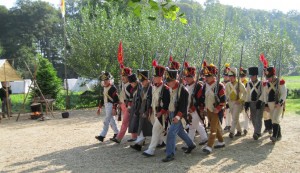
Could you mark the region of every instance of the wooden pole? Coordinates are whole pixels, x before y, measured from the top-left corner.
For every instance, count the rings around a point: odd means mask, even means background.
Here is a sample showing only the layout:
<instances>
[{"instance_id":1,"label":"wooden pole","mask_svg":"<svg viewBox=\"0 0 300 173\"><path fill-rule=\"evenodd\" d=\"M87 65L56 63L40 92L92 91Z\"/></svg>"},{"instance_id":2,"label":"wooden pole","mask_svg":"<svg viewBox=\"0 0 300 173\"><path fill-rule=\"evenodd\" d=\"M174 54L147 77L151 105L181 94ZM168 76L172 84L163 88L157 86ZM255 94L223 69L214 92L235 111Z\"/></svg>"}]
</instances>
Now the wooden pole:
<instances>
[{"instance_id":1,"label":"wooden pole","mask_svg":"<svg viewBox=\"0 0 300 173\"><path fill-rule=\"evenodd\" d=\"M26 62L24 62L31 75L33 79L34 84L40 93L42 97L43 100L45 100L46 108L48 108L51 113L51 115L55 118L51 109L50 108L50 107L43 94L37 83L35 78L32 73L29 67Z\"/></svg>"},{"instance_id":2,"label":"wooden pole","mask_svg":"<svg viewBox=\"0 0 300 173\"><path fill-rule=\"evenodd\" d=\"M65 20L65 16L63 16L63 45L64 43L63 47L64 65L65 80L66 88L66 110L68 110L70 105L69 90L68 83L67 74L67 70L66 59L67 61L66 54L66 35Z\"/></svg>"},{"instance_id":3,"label":"wooden pole","mask_svg":"<svg viewBox=\"0 0 300 173\"><path fill-rule=\"evenodd\" d=\"M9 100L8 95L9 97L7 84L6 75L5 64L7 60L4 62L4 72L5 82L5 86L6 90L5 88L6 94L6 106L8 119L10 119L10 107ZM3 110L2 111L3 113Z\"/></svg>"}]
</instances>

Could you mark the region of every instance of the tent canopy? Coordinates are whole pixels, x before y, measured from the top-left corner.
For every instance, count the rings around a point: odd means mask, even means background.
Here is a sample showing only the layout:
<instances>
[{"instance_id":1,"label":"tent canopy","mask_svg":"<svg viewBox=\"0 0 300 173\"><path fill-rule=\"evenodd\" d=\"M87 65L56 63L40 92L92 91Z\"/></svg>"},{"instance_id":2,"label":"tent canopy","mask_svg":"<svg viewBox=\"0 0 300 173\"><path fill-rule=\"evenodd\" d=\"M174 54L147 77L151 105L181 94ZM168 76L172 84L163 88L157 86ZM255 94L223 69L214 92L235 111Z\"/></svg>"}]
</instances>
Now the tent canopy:
<instances>
[{"instance_id":1,"label":"tent canopy","mask_svg":"<svg viewBox=\"0 0 300 173\"><path fill-rule=\"evenodd\" d=\"M1 59L0 62L0 80L1 82L8 81L19 81L23 80L17 73L16 71L10 64L7 60L8 59Z\"/></svg>"}]
</instances>

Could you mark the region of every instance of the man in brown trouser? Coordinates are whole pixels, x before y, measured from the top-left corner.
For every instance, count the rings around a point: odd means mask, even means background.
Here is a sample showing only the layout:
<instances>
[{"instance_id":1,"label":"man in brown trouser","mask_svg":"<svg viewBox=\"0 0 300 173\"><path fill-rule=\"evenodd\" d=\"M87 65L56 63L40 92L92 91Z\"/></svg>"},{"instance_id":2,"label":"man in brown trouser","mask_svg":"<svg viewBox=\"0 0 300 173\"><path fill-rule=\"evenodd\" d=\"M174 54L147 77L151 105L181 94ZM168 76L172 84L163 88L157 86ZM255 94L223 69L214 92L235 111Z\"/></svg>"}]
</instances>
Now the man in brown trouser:
<instances>
[{"instance_id":1,"label":"man in brown trouser","mask_svg":"<svg viewBox=\"0 0 300 173\"><path fill-rule=\"evenodd\" d=\"M203 91L202 91L205 104L205 107L207 111L207 116L209 120L210 124L210 133L207 145L202 148L202 151L208 154L212 153L212 147L216 148L220 148L225 147L225 143L222 136L222 131L219 119L218 114L222 109L225 105L225 92L224 85L221 83L217 83L216 76L218 72L218 69L212 64L208 66L207 67L205 62L204 65L204 74L206 78L206 82L204 86L203 87ZM216 103L215 93L216 93L220 103ZM216 137L218 141L216 145L214 145Z\"/></svg>"}]
</instances>

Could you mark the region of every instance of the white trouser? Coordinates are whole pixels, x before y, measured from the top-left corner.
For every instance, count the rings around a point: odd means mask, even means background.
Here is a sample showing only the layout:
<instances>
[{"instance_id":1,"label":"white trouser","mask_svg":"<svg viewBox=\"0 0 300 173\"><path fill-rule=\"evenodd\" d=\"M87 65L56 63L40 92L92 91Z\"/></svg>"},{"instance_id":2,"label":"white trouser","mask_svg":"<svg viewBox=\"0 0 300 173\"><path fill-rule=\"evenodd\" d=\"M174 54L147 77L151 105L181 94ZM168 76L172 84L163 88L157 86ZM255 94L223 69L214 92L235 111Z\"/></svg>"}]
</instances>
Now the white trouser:
<instances>
[{"instance_id":1,"label":"white trouser","mask_svg":"<svg viewBox=\"0 0 300 173\"><path fill-rule=\"evenodd\" d=\"M196 133L196 129L200 135L200 139L202 139L199 141L203 142L207 140L208 139L207 134L205 130L204 125L197 112L195 110L192 114L191 112L192 119L192 123L189 127L189 133L188 135L193 142L194 142L194 138Z\"/></svg>"},{"instance_id":2,"label":"white trouser","mask_svg":"<svg viewBox=\"0 0 300 173\"><path fill-rule=\"evenodd\" d=\"M134 143L140 145L142 145L146 138L144 137L143 132L141 132Z\"/></svg>"},{"instance_id":3,"label":"white trouser","mask_svg":"<svg viewBox=\"0 0 300 173\"><path fill-rule=\"evenodd\" d=\"M268 106L270 110L270 114L272 121L273 124L280 124L280 117L282 114L283 110L283 106L279 107L275 107L275 102L268 102Z\"/></svg>"},{"instance_id":4,"label":"white trouser","mask_svg":"<svg viewBox=\"0 0 300 173\"><path fill-rule=\"evenodd\" d=\"M225 109L225 116L226 116L225 120L226 126L231 126L232 122L232 116L229 108L227 109Z\"/></svg>"},{"instance_id":5,"label":"white trouser","mask_svg":"<svg viewBox=\"0 0 300 173\"><path fill-rule=\"evenodd\" d=\"M243 128L246 130L250 129L249 128L249 122L250 122L248 117L245 111L245 109L242 109L242 113L244 121L243 122Z\"/></svg>"},{"instance_id":6,"label":"white trouser","mask_svg":"<svg viewBox=\"0 0 300 173\"><path fill-rule=\"evenodd\" d=\"M150 144L148 148L145 152L151 155L155 155L154 154L156 147L158 144L160 140L162 135L163 135L164 129L163 127L157 118L156 116L155 119L152 130L152 136ZM166 138L164 138L164 142L166 143Z\"/></svg>"},{"instance_id":7,"label":"white trouser","mask_svg":"<svg viewBox=\"0 0 300 173\"><path fill-rule=\"evenodd\" d=\"M235 130L236 128L238 132L242 132L239 120L239 116L242 110L242 104L237 104L233 101L229 101L229 103L230 111L232 115L232 119L233 119L231 127L230 132L234 134L235 132Z\"/></svg>"},{"instance_id":8,"label":"white trouser","mask_svg":"<svg viewBox=\"0 0 300 173\"><path fill-rule=\"evenodd\" d=\"M100 136L105 137L108 131L109 125L111 125L112 130L113 128L114 134L118 134L119 132L116 122L113 115L112 114L112 107L113 107L112 103L105 103L105 109L106 115L104 120L103 123L104 124L102 132L101 131Z\"/></svg>"}]
</instances>

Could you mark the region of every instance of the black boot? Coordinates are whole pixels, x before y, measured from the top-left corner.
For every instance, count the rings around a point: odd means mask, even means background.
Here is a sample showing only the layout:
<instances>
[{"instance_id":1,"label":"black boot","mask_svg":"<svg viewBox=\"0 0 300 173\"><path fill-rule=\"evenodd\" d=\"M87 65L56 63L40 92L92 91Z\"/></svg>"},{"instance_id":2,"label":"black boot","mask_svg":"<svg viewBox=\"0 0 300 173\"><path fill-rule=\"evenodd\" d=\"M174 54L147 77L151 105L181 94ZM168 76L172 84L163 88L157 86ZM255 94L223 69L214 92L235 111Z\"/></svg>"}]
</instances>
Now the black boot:
<instances>
[{"instance_id":1,"label":"black boot","mask_svg":"<svg viewBox=\"0 0 300 173\"><path fill-rule=\"evenodd\" d=\"M281 132L281 127L278 123L278 134L277 139L278 141L281 140L282 137Z\"/></svg>"},{"instance_id":2,"label":"black boot","mask_svg":"<svg viewBox=\"0 0 300 173\"><path fill-rule=\"evenodd\" d=\"M273 129L272 124L272 120L270 119L266 120L264 120L265 129L264 132L265 133L269 132L269 134L272 134L272 127Z\"/></svg>"},{"instance_id":3,"label":"black boot","mask_svg":"<svg viewBox=\"0 0 300 173\"><path fill-rule=\"evenodd\" d=\"M274 124L272 125L273 129L273 133L271 138L270 136L270 140L274 143L277 141L279 128L279 124Z\"/></svg>"}]
</instances>

